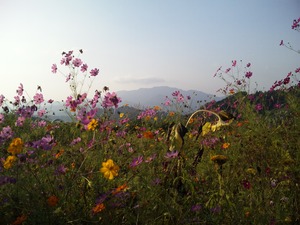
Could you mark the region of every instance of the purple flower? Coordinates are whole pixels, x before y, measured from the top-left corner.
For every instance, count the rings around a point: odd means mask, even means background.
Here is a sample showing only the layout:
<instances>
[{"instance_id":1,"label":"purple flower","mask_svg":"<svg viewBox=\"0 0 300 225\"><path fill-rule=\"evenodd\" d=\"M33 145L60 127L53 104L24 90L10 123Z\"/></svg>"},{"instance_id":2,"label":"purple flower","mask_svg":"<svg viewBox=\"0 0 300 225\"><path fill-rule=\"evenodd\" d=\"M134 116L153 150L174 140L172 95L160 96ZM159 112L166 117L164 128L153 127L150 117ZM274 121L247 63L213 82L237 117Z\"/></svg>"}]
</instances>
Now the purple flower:
<instances>
[{"instance_id":1,"label":"purple flower","mask_svg":"<svg viewBox=\"0 0 300 225\"><path fill-rule=\"evenodd\" d=\"M261 111L263 108L262 104L258 103L255 107L256 112L257 111Z\"/></svg>"},{"instance_id":2,"label":"purple flower","mask_svg":"<svg viewBox=\"0 0 300 225\"><path fill-rule=\"evenodd\" d=\"M137 166L141 164L143 161L143 156L139 156L136 158L134 158L130 165L131 168L132 166L132 168Z\"/></svg>"},{"instance_id":3,"label":"purple flower","mask_svg":"<svg viewBox=\"0 0 300 225\"><path fill-rule=\"evenodd\" d=\"M97 76L99 72L99 69L95 68L96 69L92 69L90 72L91 76Z\"/></svg>"},{"instance_id":4,"label":"purple flower","mask_svg":"<svg viewBox=\"0 0 300 225\"><path fill-rule=\"evenodd\" d=\"M37 94L33 97L34 99L35 104L42 104L40 103L44 102L43 94L39 93L35 93Z\"/></svg>"},{"instance_id":5,"label":"purple flower","mask_svg":"<svg viewBox=\"0 0 300 225\"><path fill-rule=\"evenodd\" d=\"M7 127L3 127L0 133L0 140L3 139L8 139L13 137L13 132L10 126L5 126Z\"/></svg>"},{"instance_id":6,"label":"purple flower","mask_svg":"<svg viewBox=\"0 0 300 225\"><path fill-rule=\"evenodd\" d=\"M119 98L115 92L109 93L111 92L107 92L105 96L104 97L102 104L103 107L106 108L110 108L114 106L116 108L118 108L118 104L123 101Z\"/></svg>"},{"instance_id":7,"label":"purple flower","mask_svg":"<svg viewBox=\"0 0 300 225\"><path fill-rule=\"evenodd\" d=\"M20 96L24 95L23 94L24 88L23 90L23 85L21 82L20 85L17 90L17 94Z\"/></svg>"},{"instance_id":8,"label":"purple flower","mask_svg":"<svg viewBox=\"0 0 300 225\"><path fill-rule=\"evenodd\" d=\"M35 148L39 148L45 150L51 150L54 145L55 144L53 139L50 135L46 135L46 136L39 140L32 143L32 147Z\"/></svg>"},{"instance_id":9,"label":"purple flower","mask_svg":"<svg viewBox=\"0 0 300 225\"><path fill-rule=\"evenodd\" d=\"M55 173L57 175L61 175L59 174L64 175L65 175L68 169L69 168L67 168L63 165L59 165L56 170Z\"/></svg>"},{"instance_id":10,"label":"purple flower","mask_svg":"<svg viewBox=\"0 0 300 225\"><path fill-rule=\"evenodd\" d=\"M81 72L86 72L88 68L88 65L87 64L83 64L81 67Z\"/></svg>"},{"instance_id":11,"label":"purple flower","mask_svg":"<svg viewBox=\"0 0 300 225\"><path fill-rule=\"evenodd\" d=\"M73 146L71 145L75 145L81 141L81 138L79 137L75 139L74 138L70 145Z\"/></svg>"},{"instance_id":12,"label":"purple flower","mask_svg":"<svg viewBox=\"0 0 300 225\"><path fill-rule=\"evenodd\" d=\"M177 158L179 153L180 152L173 150L175 151L168 151L165 156L165 158L170 159Z\"/></svg>"},{"instance_id":13,"label":"purple flower","mask_svg":"<svg viewBox=\"0 0 300 225\"><path fill-rule=\"evenodd\" d=\"M0 95L0 105L1 107L3 103L5 98L3 95Z\"/></svg>"},{"instance_id":14,"label":"purple flower","mask_svg":"<svg viewBox=\"0 0 300 225\"><path fill-rule=\"evenodd\" d=\"M42 109L38 111L38 116L41 117L45 115L46 113L47 112L43 109Z\"/></svg>"},{"instance_id":15,"label":"purple flower","mask_svg":"<svg viewBox=\"0 0 300 225\"><path fill-rule=\"evenodd\" d=\"M7 176L1 176L0 179L0 186L4 185L5 184L9 183L13 184L16 183L16 178Z\"/></svg>"},{"instance_id":16,"label":"purple flower","mask_svg":"<svg viewBox=\"0 0 300 225\"><path fill-rule=\"evenodd\" d=\"M245 189L249 190L251 187L251 183L247 180L243 180L242 182L242 186L243 185Z\"/></svg>"},{"instance_id":17,"label":"purple flower","mask_svg":"<svg viewBox=\"0 0 300 225\"><path fill-rule=\"evenodd\" d=\"M284 43L282 39L280 42L280 46L284 45Z\"/></svg>"},{"instance_id":18,"label":"purple flower","mask_svg":"<svg viewBox=\"0 0 300 225\"><path fill-rule=\"evenodd\" d=\"M237 62L238 61L234 60L232 62L232 67L235 67Z\"/></svg>"},{"instance_id":19,"label":"purple flower","mask_svg":"<svg viewBox=\"0 0 300 225\"><path fill-rule=\"evenodd\" d=\"M82 63L81 59L77 58L75 58L72 63L74 63L72 64L76 67L80 67L82 64Z\"/></svg>"},{"instance_id":20,"label":"purple flower","mask_svg":"<svg viewBox=\"0 0 300 225\"><path fill-rule=\"evenodd\" d=\"M52 73L56 73L57 71L57 65L55 64L53 64L51 68L52 69Z\"/></svg>"},{"instance_id":21,"label":"purple flower","mask_svg":"<svg viewBox=\"0 0 300 225\"><path fill-rule=\"evenodd\" d=\"M201 204L195 204L197 205L193 205L191 208L191 211L196 212L201 210L202 208Z\"/></svg>"},{"instance_id":22,"label":"purple flower","mask_svg":"<svg viewBox=\"0 0 300 225\"><path fill-rule=\"evenodd\" d=\"M245 77L249 79L252 75L252 72L251 71L247 71L245 75Z\"/></svg>"},{"instance_id":23,"label":"purple flower","mask_svg":"<svg viewBox=\"0 0 300 225\"><path fill-rule=\"evenodd\" d=\"M0 114L0 124L4 122L5 118L4 120L4 115L2 114Z\"/></svg>"},{"instance_id":24,"label":"purple flower","mask_svg":"<svg viewBox=\"0 0 300 225\"><path fill-rule=\"evenodd\" d=\"M20 127L23 126L26 118L22 116L18 117L18 118L15 123L15 127L16 126Z\"/></svg>"}]
</instances>

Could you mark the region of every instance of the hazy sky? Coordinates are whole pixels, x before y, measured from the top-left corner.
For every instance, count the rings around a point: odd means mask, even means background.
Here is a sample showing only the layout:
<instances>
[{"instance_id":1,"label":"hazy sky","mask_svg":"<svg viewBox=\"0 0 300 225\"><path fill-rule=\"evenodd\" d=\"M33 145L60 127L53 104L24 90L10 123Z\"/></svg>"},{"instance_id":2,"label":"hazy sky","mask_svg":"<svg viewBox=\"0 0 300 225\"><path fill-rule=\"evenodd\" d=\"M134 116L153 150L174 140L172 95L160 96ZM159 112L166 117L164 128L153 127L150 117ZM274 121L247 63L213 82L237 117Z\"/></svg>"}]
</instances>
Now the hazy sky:
<instances>
[{"instance_id":1,"label":"hazy sky","mask_svg":"<svg viewBox=\"0 0 300 225\"><path fill-rule=\"evenodd\" d=\"M21 82L30 97L34 95L37 85L41 85L46 99L64 100L71 93L63 75L51 74L51 64L60 62L61 52L73 49L83 49L82 59L92 68L96 67L100 68L100 74L94 82L94 89L100 90L105 86L109 86L111 91L138 89L142 87L165 86L177 87L186 90L193 89L215 94L217 89L224 86L223 81L212 77L219 66L229 67L234 59L252 63L253 81L257 81L260 88L268 90L275 80L282 79L289 72L300 66L300 55L279 45L281 40L292 43L295 48L300 49L300 33L291 29L292 21L300 17L300 0L294 0L146 0L31 0L0 0L0 43L1 47L0 62L0 93L11 99L15 94L17 88Z\"/></svg>"}]
</instances>

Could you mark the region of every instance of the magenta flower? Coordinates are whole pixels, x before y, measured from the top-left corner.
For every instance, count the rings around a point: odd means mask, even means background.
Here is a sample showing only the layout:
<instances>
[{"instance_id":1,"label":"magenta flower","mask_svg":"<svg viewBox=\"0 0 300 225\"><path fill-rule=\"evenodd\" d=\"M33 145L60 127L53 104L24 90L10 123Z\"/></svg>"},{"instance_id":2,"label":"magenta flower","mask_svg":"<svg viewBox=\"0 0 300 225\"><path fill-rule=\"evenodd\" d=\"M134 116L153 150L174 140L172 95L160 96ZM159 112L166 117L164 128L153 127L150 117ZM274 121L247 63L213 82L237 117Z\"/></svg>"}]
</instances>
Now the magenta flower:
<instances>
[{"instance_id":1,"label":"magenta flower","mask_svg":"<svg viewBox=\"0 0 300 225\"><path fill-rule=\"evenodd\" d=\"M171 102L169 98L167 96L164 104L166 106L170 106L171 104Z\"/></svg>"},{"instance_id":2,"label":"magenta flower","mask_svg":"<svg viewBox=\"0 0 300 225\"><path fill-rule=\"evenodd\" d=\"M243 185L245 189L249 190L251 187L251 183L247 180L243 180L242 182L242 186Z\"/></svg>"},{"instance_id":3,"label":"magenta flower","mask_svg":"<svg viewBox=\"0 0 300 225\"><path fill-rule=\"evenodd\" d=\"M3 127L0 133L0 140L3 139L8 139L13 137L13 132L10 126L5 126L7 127Z\"/></svg>"},{"instance_id":4,"label":"magenta flower","mask_svg":"<svg viewBox=\"0 0 300 225\"><path fill-rule=\"evenodd\" d=\"M39 121L38 124L39 127L45 127L47 125L46 121L42 120L43 121Z\"/></svg>"},{"instance_id":5,"label":"magenta flower","mask_svg":"<svg viewBox=\"0 0 300 225\"><path fill-rule=\"evenodd\" d=\"M0 124L4 122L5 119L3 114L0 114Z\"/></svg>"},{"instance_id":6,"label":"magenta flower","mask_svg":"<svg viewBox=\"0 0 300 225\"><path fill-rule=\"evenodd\" d=\"M257 111L261 111L263 108L262 104L258 103L255 107L256 112Z\"/></svg>"},{"instance_id":7,"label":"magenta flower","mask_svg":"<svg viewBox=\"0 0 300 225\"><path fill-rule=\"evenodd\" d=\"M71 72L66 78L65 82L68 82L71 78Z\"/></svg>"},{"instance_id":8,"label":"magenta flower","mask_svg":"<svg viewBox=\"0 0 300 225\"><path fill-rule=\"evenodd\" d=\"M35 104L42 104L40 103L44 102L43 94L39 93L35 93L37 94L33 97L34 99Z\"/></svg>"},{"instance_id":9,"label":"magenta flower","mask_svg":"<svg viewBox=\"0 0 300 225\"><path fill-rule=\"evenodd\" d=\"M82 63L81 59L77 58L75 58L72 63L74 63L72 64L76 67L80 67L82 64Z\"/></svg>"},{"instance_id":10,"label":"magenta flower","mask_svg":"<svg viewBox=\"0 0 300 225\"><path fill-rule=\"evenodd\" d=\"M42 109L38 111L38 116L41 117L45 115L46 113L47 112L43 109Z\"/></svg>"},{"instance_id":11,"label":"magenta flower","mask_svg":"<svg viewBox=\"0 0 300 225\"><path fill-rule=\"evenodd\" d=\"M180 152L173 150L175 151L168 151L165 156L165 158L170 159L177 158L179 153Z\"/></svg>"},{"instance_id":12,"label":"magenta flower","mask_svg":"<svg viewBox=\"0 0 300 225\"><path fill-rule=\"evenodd\" d=\"M75 145L80 142L81 142L81 138L79 137L78 137L74 139L73 140L70 144L71 146Z\"/></svg>"},{"instance_id":13,"label":"magenta flower","mask_svg":"<svg viewBox=\"0 0 300 225\"><path fill-rule=\"evenodd\" d=\"M17 90L17 94L20 96L24 95L23 94L24 88L23 90L23 85L21 82L20 85Z\"/></svg>"},{"instance_id":14,"label":"magenta flower","mask_svg":"<svg viewBox=\"0 0 300 225\"><path fill-rule=\"evenodd\" d=\"M87 64L83 64L81 67L81 72L86 72L88 68L88 65Z\"/></svg>"},{"instance_id":15,"label":"magenta flower","mask_svg":"<svg viewBox=\"0 0 300 225\"><path fill-rule=\"evenodd\" d=\"M295 73L299 73L300 71L300 67L296 69L295 72Z\"/></svg>"},{"instance_id":16,"label":"magenta flower","mask_svg":"<svg viewBox=\"0 0 300 225\"><path fill-rule=\"evenodd\" d=\"M280 46L284 45L284 43L282 39L280 42Z\"/></svg>"},{"instance_id":17,"label":"magenta flower","mask_svg":"<svg viewBox=\"0 0 300 225\"><path fill-rule=\"evenodd\" d=\"M14 98L15 100L14 105L19 105L20 101L20 97L19 96L15 96Z\"/></svg>"},{"instance_id":18,"label":"magenta flower","mask_svg":"<svg viewBox=\"0 0 300 225\"><path fill-rule=\"evenodd\" d=\"M0 95L0 105L1 107L3 103L5 98L3 95Z\"/></svg>"},{"instance_id":19,"label":"magenta flower","mask_svg":"<svg viewBox=\"0 0 300 225\"><path fill-rule=\"evenodd\" d=\"M57 65L55 64L53 64L51 68L52 69L52 73L56 73L57 71Z\"/></svg>"},{"instance_id":20,"label":"magenta flower","mask_svg":"<svg viewBox=\"0 0 300 225\"><path fill-rule=\"evenodd\" d=\"M238 61L234 60L232 62L232 67L235 67L237 62Z\"/></svg>"},{"instance_id":21,"label":"magenta flower","mask_svg":"<svg viewBox=\"0 0 300 225\"><path fill-rule=\"evenodd\" d=\"M92 69L90 72L91 76L97 76L99 72L99 69L95 68L96 69Z\"/></svg>"},{"instance_id":22,"label":"magenta flower","mask_svg":"<svg viewBox=\"0 0 300 225\"><path fill-rule=\"evenodd\" d=\"M143 161L143 156L139 156L136 158L134 158L130 165L131 168L132 166L132 168L137 166L141 164Z\"/></svg>"},{"instance_id":23,"label":"magenta flower","mask_svg":"<svg viewBox=\"0 0 300 225\"><path fill-rule=\"evenodd\" d=\"M48 103L50 103L50 104L54 102L54 100L50 99L49 98Z\"/></svg>"},{"instance_id":24,"label":"magenta flower","mask_svg":"<svg viewBox=\"0 0 300 225\"><path fill-rule=\"evenodd\" d=\"M226 73L230 72L231 68L229 68L225 70L225 74Z\"/></svg>"},{"instance_id":25,"label":"magenta flower","mask_svg":"<svg viewBox=\"0 0 300 225\"><path fill-rule=\"evenodd\" d=\"M247 63L246 67L249 68L251 65L251 63Z\"/></svg>"},{"instance_id":26,"label":"magenta flower","mask_svg":"<svg viewBox=\"0 0 300 225\"><path fill-rule=\"evenodd\" d=\"M251 71L247 71L245 75L246 78L250 79L251 75L252 77L252 72Z\"/></svg>"},{"instance_id":27,"label":"magenta flower","mask_svg":"<svg viewBox=\"0 0 300 225\"><path fill-rule=\"evenodd\" d=\"M20 127L23 126L26 118L22 116L18 117L18 118L15 123L15 127L16 126Z\"/></svg>"},{"instance_id":28,"label":"magenta flower","mask_svg":"<svg viewBox=\"0 0 300 225\"><path fill-rule=\"evenodd\" d=\"M102 107L106 108L110 108L113 107L118 108L118 104L123 101L119 98L115 92L109 93L111 92L107 92L102 102Z\"/></svg>"}]
</instances>

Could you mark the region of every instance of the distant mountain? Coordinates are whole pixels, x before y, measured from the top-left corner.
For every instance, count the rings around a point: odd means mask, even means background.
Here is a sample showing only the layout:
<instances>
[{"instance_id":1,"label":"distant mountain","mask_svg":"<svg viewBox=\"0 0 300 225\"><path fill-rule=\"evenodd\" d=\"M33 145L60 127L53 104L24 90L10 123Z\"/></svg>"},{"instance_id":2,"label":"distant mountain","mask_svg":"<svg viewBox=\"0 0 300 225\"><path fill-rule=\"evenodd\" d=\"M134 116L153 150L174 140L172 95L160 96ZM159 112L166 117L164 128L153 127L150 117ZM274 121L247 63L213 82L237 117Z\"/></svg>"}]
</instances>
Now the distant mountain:
<instances>
[{"instance_id":1,"label":"distant mountain","mask_svg":"<svg viewBox=\"0 0 300 225\"><path fill-rule=\"evenodd\" d=\"M158 106L162 105L165 101L167 95L172 100L172 93L179 90L181 94L185 97L190 96L191 98L192 108L196 108L200 105L204 105L208 101L214 100L218 101L222 98L196 90L184 90L172 87L164 86L158 86L160 87L146 88L141 88L137 90L125 91L118 91L117 94L122 100L122 105L128 104L129 105L136 108L144 108L149 107Z\"/></svg>"}]
</instances>

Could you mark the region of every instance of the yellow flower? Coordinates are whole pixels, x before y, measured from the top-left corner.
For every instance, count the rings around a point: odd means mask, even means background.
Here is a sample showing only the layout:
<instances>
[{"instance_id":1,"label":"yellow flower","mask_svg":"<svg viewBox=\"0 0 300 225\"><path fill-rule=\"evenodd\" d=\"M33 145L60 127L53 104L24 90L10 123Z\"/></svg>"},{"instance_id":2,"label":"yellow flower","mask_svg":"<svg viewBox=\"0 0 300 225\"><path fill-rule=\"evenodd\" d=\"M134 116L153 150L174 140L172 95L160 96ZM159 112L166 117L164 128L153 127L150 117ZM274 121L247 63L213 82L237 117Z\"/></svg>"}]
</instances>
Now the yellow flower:
<instances>
[{"instance_id":1,"label":"yellow flower","mask_svg":"<svg viewBox=\"0 0 300 225\"><path fill-rule=\"evenodd\" d=\"M93 118L87 126L88 131L89 130L93 130L94 131L98 125L98 121L94 119Z\"/></svg>"},{"instance_id":2,"label":"yellow flower","mask_svg":"<svg viewBox=\"0 0 300 225\"><path fill-rule=\"evenodd\" d=\"M222 155L215 155L213 156L209 159L212 159L210 160L216 163L221 166L223 164L227 161L228 158L226 156Z\"/></svg>"},{"instance_id":3,"label":"yellow flower","mask_svg":"<svg viewBox=\"0 0 300 225\"><path fill-rule=\"evenodd\" d=\"M122 118L124 115L124 113L120 113L119 117Z\"/></svg>"},{"instance_id":4,"label":"yellow flower","mask_svg":"<svg viewBox=\"0 0 300 225\"><path fill-rule=\"evenodd\" d=\"M103 173L104 177L110 180L111 180L116 176L118 176L119 166L118 166L115 164L114 164L113 160L109 159L107 161L102 163L102 168L100 170L101 173Z\"/></svg>"},{"instance_id":5,"label":"yellow flower","mask_svg":"<svg viewBox=\"0 0 300 225\"><path fill-rule=\"evenodd\" d=\"M12 155L19 154L22 150L24 145L21 139L20 138L17 138L13 139L9 146L7 150L9 153L14 154Z\"/></svg>"},{"instance_id":6,"label":"yellow flower","mask_svg":"<svg viewBox=\"0 0 300 225\"><path fill-rule=\"evenodd\" d=\"M249 174L256 175L256 171L257 172L254 168L249 168L245 171Z\"/></svg>"},{"instance_id":7,"label":"yellow flower","mask_svg":"<svg viewBox=\"0 0 300 225\"><path fill-rule=\"evenodd\" d=\"M4 168L7 169L11 168L13 164L13 162L17 160L17 157L13 155L14 156L8 156L3 165Z\"/></svg>"}]
</instances>

